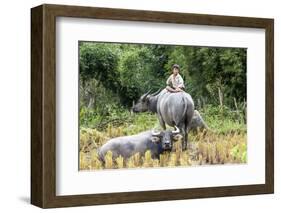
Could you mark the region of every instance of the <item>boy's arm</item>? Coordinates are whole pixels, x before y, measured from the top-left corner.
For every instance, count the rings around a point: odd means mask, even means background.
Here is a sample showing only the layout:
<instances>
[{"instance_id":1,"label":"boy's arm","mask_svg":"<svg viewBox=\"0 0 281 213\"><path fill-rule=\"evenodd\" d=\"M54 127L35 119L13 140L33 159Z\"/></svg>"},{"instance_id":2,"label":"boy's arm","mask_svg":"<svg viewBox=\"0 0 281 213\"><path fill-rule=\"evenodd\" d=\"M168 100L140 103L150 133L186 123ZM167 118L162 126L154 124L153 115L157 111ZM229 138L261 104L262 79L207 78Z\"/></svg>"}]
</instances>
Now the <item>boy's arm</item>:
<instances>
[{"instance_id":1,"label":"boy's arm","mask_svg":"<svg viewBox=\"0 0 281 213\"><path fill-rule=\"evenodd\" d=\"M173 75L170 75L166 82L167 85L166 88L169 92L176 92L176 90L172 88L172 78L171 80L172 76Z\"/></svg>"},{"instance_id":2,"label":"boy's arm","mask_svg":"<svg viewBox=\"0 0 281 213\"><path fill-rule=\"evenodd\" d=\"M169 76L166 82L167 85L170 85L171 80L171 76Z\"/></svg>"},{"instance_id":3,"label":"boy's arm","mask_svg":"<svg viewBox=\"0 0 281 213\"><path fill-rule=\"evenodd\" d=\"M178 86L178 88L184 88L184 82L182 77L180 75L179 78L179 82L180 82Z\"/></svg>"}]
</instances>

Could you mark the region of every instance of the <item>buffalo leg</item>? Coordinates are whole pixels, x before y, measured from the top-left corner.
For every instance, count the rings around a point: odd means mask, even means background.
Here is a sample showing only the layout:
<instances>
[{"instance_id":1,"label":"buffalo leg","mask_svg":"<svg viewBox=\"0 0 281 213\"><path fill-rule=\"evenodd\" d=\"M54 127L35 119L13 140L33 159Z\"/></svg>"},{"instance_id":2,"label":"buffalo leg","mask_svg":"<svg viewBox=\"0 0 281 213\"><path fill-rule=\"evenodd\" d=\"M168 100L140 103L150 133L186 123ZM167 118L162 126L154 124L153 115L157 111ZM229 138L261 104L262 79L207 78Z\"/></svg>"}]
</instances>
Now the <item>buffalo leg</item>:
<instances>
[{"instance_id":1,"label":"buffalo leg","mask_svg":"<svg viewBox=\"0 0 281 213\"><path fill-rule=\"evenodd\" d=\"M186 120L185 125L182 131L183 131L184 139L185 146L184 144L183 148L184 150L187 149L188 141L188 139L189 127L193 116L194 110L193 108L189 109L192 110L192 114L191 112L186 114L190 115L188 116L187 116Z\"/></svg>"},{"instance_id":2,"label":"buffalo leg","mask_svg":"<svg viewBox=\"0 0 281 213\"><path fill-rule=\"evenodd\" d=\"M160 124L164 131L165 129L166 131L166 126L164 121L161 116L158 116L159 120L158 118Z\"/></svg>"},{"instance_id":3,"label":"buffalo leg","mask_svg":"<svg viewBox=\"0 0 281 213\"><path fill-rule=\"evenodd\" d=\"M185 145L184 150L186 150L188 145L188 133L186 131L184 139Z\"/></svg>"},{"instance_id":4,"label":"buffalo leg","mask_svg":"<svg viewBox=\"0 0 281 213\"><path fill-rule=\"evenodd\" d=\"M184 127L183 129L182 127L181 131L183 135L182 148L182 150L186 150L187 148L188 139L188 135Z\"/></svg>"}]
</instances>

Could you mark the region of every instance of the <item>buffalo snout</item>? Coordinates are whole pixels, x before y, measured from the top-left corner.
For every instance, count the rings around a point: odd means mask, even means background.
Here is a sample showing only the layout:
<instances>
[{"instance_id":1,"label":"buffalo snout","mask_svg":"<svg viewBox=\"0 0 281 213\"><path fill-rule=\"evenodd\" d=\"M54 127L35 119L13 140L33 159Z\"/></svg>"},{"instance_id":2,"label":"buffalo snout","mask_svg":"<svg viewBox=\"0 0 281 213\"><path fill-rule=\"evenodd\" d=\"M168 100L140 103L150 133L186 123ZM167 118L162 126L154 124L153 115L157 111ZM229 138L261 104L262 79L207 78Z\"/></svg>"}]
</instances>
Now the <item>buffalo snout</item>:
<instances>
[{"instance_id":1,"label":"buffalo snout","mask_svg":"<svg viewBox=\"0 0 281 213\"><path fill-rule=\"evenodd\" d=\"M163 145L162 143L162 148L165 150L171 150L172 148L172 144L171 140L166 140L168 141L164 141Z\"/></svg>"},{"instance_id":2,"label":"buffalo snout","mask_svg":"<svg viewBox=\"0 0 281 213\"><path fill-rule=\"evenodd\" d=\"M137 107L132 107L131 110L135 113L140 112L135 108Z\"/></svg>"}]
</instances>

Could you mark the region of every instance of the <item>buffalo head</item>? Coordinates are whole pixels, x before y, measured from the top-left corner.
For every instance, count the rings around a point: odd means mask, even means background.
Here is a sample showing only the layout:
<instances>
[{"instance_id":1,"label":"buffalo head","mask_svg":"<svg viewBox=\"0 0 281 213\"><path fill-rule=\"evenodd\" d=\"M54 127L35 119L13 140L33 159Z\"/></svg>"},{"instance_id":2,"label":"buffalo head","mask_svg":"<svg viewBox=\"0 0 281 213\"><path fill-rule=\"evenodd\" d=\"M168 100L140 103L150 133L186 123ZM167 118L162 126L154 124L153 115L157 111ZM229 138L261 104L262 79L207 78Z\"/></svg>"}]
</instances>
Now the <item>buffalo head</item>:
<instances>
[{"instance_id":1,"label":"buffalo head","mask_svg":"<svg viewBox=\"0 0 281 213\"><path fill-rule=\"evenodd\" d=\"M152 134L152 142L159 144L163 150L172 150L173 144L173 140L174 140L179 137L178 136L180 132L180 131L177 126L175 131L168 130L162 131L153 131Z\"/></svg>"},{"instance_id":2,"label":"buffalo head","mask_svg":"<svg viewBox=\"0 0 281 213\"><path fill-rule=\"evenodd\" d=\"M132 111L137 113L140 112L145 112L149 110L149 98L158 94L161 90L162 89L160 89L154 93L152 94L150 94L151 90L151 88L147 93L143 94L139 99L136 104L133 104Z\"/></svg>"}]
</instances>

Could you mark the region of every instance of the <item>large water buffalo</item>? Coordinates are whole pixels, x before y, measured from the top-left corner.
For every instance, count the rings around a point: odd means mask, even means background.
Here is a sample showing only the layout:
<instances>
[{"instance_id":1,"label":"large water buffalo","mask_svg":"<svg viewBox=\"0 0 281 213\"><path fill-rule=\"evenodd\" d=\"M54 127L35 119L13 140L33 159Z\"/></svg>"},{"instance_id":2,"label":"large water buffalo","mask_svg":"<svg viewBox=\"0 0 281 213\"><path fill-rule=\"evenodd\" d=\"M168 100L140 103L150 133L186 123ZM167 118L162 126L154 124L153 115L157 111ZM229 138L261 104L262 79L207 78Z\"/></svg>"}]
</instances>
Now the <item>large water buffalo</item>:
<instances>
[{"instance_id":1,"label":"large water buffalo","mask_svg":"<svg viewBox=\"0 0 281 213\"><path fill-rule=\"evenodd\" d=\"M141 96L136 105L132 107L133 112L140 112L149 111L157 113L160 124L165 131L166 129L166 124L175 128L178 127L183 135L184 140L182 146L184 150L187 148L188 138L188 131L194 112L194 103L190 95L184 91L175 93L168 92L165 88L159 93L150 94L149 95L150 91L145 94Z\"/></svg>"},{"instance_id":2,"label":"large water buffalo","mask_svg":"<svg viewBox=\"0 0 281 213\"><path fill-rule=\"evenodd\" d=\"M178 128L174 131L169 130L163 131L148 131L142 132L138 134L129 136L124 136L111 139L98 149L98 155L100 160L104 162L105 160L105 156L108 151L111 151L113 159L116 159L119 155L126 159L132 156L137 153L141 153L139 154L142 155L148 150L150 150L152 158L159 158L159 155L165 151L170 151L172 148L173 140L176 138L180 131Z\"/></svg>"}]
</instances>

